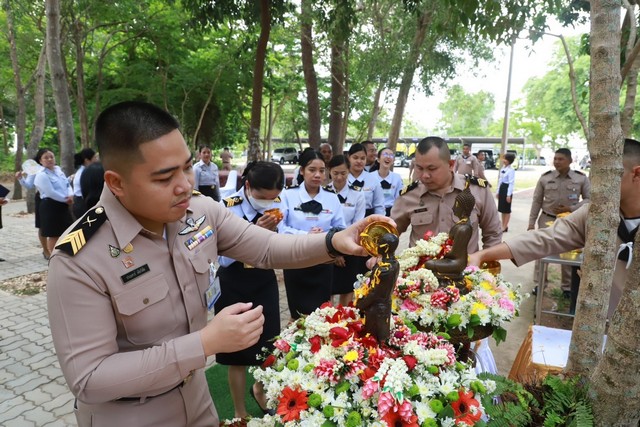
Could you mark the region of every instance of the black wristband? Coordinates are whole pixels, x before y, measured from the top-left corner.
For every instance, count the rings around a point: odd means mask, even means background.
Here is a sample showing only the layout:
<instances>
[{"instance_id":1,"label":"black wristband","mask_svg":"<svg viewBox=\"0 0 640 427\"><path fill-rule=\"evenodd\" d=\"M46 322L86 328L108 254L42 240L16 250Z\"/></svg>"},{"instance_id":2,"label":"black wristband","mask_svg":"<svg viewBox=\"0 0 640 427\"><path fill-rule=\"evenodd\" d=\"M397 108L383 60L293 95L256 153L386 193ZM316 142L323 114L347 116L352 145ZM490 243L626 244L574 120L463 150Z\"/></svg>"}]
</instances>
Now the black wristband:
<instances>
[{"instance_id":1,"label":"black wristband","mask_svg":"<svg viewBox=\"0 0 640 427\"><path fill-rule=\"evenodd\" d=\"M343 256L344 254L336 250L332 243L332 239L335 233L342 230L341 228L335 227L330 229L326 235L325 241L327 249L328 254L332 257L334 258L339 256Z\"/></svg>"}]
</instances>

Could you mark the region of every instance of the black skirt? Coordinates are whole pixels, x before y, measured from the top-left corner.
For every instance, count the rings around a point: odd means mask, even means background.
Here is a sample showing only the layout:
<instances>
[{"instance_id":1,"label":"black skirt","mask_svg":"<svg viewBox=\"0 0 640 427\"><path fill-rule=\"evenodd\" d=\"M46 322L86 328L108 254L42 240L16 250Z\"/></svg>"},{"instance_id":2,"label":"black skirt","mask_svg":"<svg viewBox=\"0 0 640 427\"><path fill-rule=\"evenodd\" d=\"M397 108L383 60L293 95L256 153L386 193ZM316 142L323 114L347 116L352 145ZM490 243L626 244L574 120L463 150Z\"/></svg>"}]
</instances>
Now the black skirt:
<instances>
[{"instance_id":1,"label":"black skirt","mask_svg":"<svg viewBox=\"0 0 640 427\"><path fill-rule=\"evenodd\" d=\"M35 202L35 228L39 229L41 225L40 220L40 205L41 201L40 192L36 191L34 200Z\"/></svg>"},{"instance_id":2,"label":"black skirt","mask_svg":"<svg viewBox=\"0 0 640 427\"><path fill-rule=\"evenodd\" d=\"M202 185L198 187L198 191L204 195L214 199L215 201L219 202L220 200L220 195L218 187L214 185Z\"/></svg>"},{"instance_id":3,"label":"black skirt","mask_svg":"<svg viewBox=\"0 0 640 427\"><path fill-rule=\"evenodd\" d=\"M45 237L58 237L73 223L68 203L63 203L49 198L45 198L41 200L39 208L40 214L40 227L41 235Z\"/></svg>"},{"instance_id":4,"label":"black skirt","mask_svg":"<svg viewBox=\"0 0 640 427\"><path fill-rule=\"evenodd\" d=\"M368 257L352 256L344 256L346 264L345 267L341 267L334 265L333 276L332 295L340 294L346 294L353 292L357 274L362 274L367 271L366 262Z\"/></svg>"},{"instance_id":5,"label":"black skirt","mask_svg":"<svg viewBox=\"0 0 640 427\"><path fill-rule=\"evenodd\" d=\"M511 213L511 202L507 202L507 193L509 185L508 183L502 183L499 188L498 197L498 212L503 213Z\"/></svg>"},{"instance_id":6,"label":"black skirt","mask_svg":"<svg viewBox=\"0 0 640 427\"><path fill-rule=\"evenodd\" d=\"M331 286L332 284L334 264L321 264L316 266L300 269L288 269L283 272L288 304L292 319L297 319L302 315L309 314L331 299L332 291Z\"/></svg>"},{"instance_id":7,"label":"black skirt","mask_svg":"<svg viewBox=\"0 0 640 427\"><path fill-rule=\"evenodd\" d=\"M215 309L216 313L226 307L239 302L252 302L253 306L262 305L265 319L262 334L257 343L246 349L231 353L216 353L216 362L224 365L255 366L262 363L257 357L263 355L262 347L266 347L271 352L273 348L273 340L280 332L280 320L279 295L277 279L273 270L269 270L254 268L246 268L242 262L235 262L228 267L220 267L218 275L220 280L221 290L220 298L215 302Z\"/></svg>"}]
</instances>

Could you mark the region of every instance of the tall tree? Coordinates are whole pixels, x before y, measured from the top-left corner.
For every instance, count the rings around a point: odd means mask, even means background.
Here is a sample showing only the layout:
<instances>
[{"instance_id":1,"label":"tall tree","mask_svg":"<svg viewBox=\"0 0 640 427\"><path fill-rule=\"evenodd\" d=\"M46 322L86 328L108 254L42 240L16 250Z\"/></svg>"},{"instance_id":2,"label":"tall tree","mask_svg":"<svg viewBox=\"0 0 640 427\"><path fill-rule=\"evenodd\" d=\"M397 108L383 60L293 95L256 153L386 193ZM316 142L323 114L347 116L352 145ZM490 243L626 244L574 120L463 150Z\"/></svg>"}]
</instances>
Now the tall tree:
<instances>
[{"instance_id":1,"label":"tall tree","mask_svg":"<svg viewBox=\"0 0 640 427\"><path fill-rule=\"evenodd\" d=\"M460 85L455 85L448 90L444 103L440 103L438 107L442 114L440 128L449 135L468 136L478 136L487 135L489 126L493 119L493 115L495 108L495 102L492 94L485 91L479 91L472 94L466 93Z\"/></svg>"},{"instance_id":2,"label":"tall tree","mask_svg":"<svg viewBox=\"0 0 640 427\"><path fill-rule=\"evenodd\" d=\"M313 0L301 0L301 6L300 23L301 29L301 55L307 98L308 130L309 145L317 149L321 143L321 120L317 77L314 64L313 20Z\"/></svg>"},{"instance_id":3,"label":"tall tree","mask_svg":"<svg viewBox=\"0 0 640 427\"><path fill-rule=\"evenodd\" d=\"M60 15L60 0L46 0L45 4L47 20L46 33L46 48L52 84L60 142L60 165L67 175L71 174L74 170L75 136L73 117L69 95L69 89L66 76L61 40Z\"/></svg>"}]
</instances>

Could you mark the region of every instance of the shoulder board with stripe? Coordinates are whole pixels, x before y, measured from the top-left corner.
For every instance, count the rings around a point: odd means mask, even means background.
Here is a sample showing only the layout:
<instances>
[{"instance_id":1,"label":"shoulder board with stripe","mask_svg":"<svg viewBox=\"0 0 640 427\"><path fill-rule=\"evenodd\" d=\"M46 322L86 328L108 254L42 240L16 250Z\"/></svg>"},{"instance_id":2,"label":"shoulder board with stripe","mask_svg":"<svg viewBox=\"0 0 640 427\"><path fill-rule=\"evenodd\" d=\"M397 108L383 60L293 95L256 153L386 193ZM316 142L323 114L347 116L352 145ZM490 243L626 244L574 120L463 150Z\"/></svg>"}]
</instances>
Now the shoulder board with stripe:
<instances>
[{"instance_id":1,"label":"shoulder board with stripe","mask_svg":"<svg viewBox=\"0 0 640 427\"><path fill-rule=\"evenodd\" d=\"M546 172L541 176L547 175L553 172L553 170L550 170Z\"/></svg>"},{"instance_id":2,"label":"shoulder board with stripe","mask_svg":"<svg viewBox=\"0 0 640 427\"><path fill-rule=\"evenodd\" d=\"M586 176L582 171L577 170L573 170L573 172L574 172L581 175Z\"/></svg>"},{"instance_id":3,"label":"shoulder board with stripe","mask_svg":"<svg viewBox=\"0 0 640 427\"><path fill-rule=\"evenodd\" d=\"M328 192L336 194L334 193L336 193L334 189L328 186L323 186L322 189Z\"/></svg>"},{"instance_id":4,"label":"shoulder board with stripe","mask_svg":"<svg viewBox=\"0 0 640 427\"><path fill-rule=\"evenodd\" d=\"M400 193L400 197L401 196L414 189L418 187L420 181L416 180L403 189Z\"/></svg>"},{"instance_id":5,"label":"shoulder board with stripe","mask_svg":"<svg viewBox=\"0 0 640 427\"><path fill-rule=\"evenodd\" d=\"M202 194L203 193L201 193L197 190L193 189L195 190L192 190L192 195L194 196L198 196Z\"/></svg>"},{"instance_id":6,"label":"shoulder board with stripe","mask_svg":"<svg viewBox=\"0 0 640 427\"><path fill-rule=\"evenodd\" d=\"M282 201L280 197L281 196L277 196L274 200L275 203L280 203Z\"/></svg>"},{"instance_id":7,"label":"shoulder board with stripe","mask_svg":"<svg viewBox=\"0 0 640 427\"><path fill-rule=\"evenodd\" d=\"M362 191L362 187L358 186L356 186L351 184L347 186L349 187L348 188L355 191Z\"/></svg>"},{"instance_id":8,"label":"shoulder board with stripe","mask_svg":"<svg viewBox=\"0 0 640 427\"><path fill-rule=\"evenodd\" d=\"M481 187L487 187L488 182L484 179L476 177L475 176L465 175L466 179L470 184L477 185Z\"/></svg>"},{"instance_id":9,"label":"shoulder board with stripe","mask_svg":"<svg viewBox=\"0 0 640 427\"><path fill-rule=\"evenodd\" d=\"M73 229L69 233L58 240L56 248L72 256L78 253L106 220L107 216L103 207L99 206L90 210L78 221Z\"/></svg>"},{"instance_id":10,"label":"shoulder board with stripe","mask_svg":"<svg viewBox=\"0 0 640 427\"><path fill-rule=\"evenodd\" d=\"M285 189L292 189L300 187L298 183L292 183L291 185L287 186L285 186Z\"/></svg>"},{"instance_id":11,"label":"shoulder board with stripe","mask_svg":"<svg viewBox=\"0 0 640 427\"><path fill-rule=\"evenodd\" d=\"M240 196L233 196L235 197L230 197L223 199L223 204L224 202L225 207L230 207L241 204L243 202L243 198Z\"/></svg>"}]
</instances>

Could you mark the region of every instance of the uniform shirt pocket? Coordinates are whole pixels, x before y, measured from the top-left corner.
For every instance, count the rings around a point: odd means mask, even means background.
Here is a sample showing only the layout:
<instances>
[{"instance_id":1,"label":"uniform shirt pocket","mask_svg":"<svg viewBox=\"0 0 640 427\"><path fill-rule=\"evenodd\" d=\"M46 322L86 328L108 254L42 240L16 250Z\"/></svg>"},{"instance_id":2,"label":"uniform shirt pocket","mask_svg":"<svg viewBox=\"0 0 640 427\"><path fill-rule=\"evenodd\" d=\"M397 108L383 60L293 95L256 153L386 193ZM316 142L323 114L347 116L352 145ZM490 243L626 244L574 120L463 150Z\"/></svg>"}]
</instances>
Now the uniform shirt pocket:
<instances>
[{"instance_id":1,"label":"uniform shirt pocket","mask_svg":"<svg viewBox=\"0 0 640 427\"><path fill-rule=\"evenodd\" d=\"M200 253L189 259L190 260L194 270L195 281L196 281L203 306L206 306L205 292L206 292L209 286L210 280L210 261L206 253Z\"/></svg>"},{"instance_id":2,"label":"uniform shirt pocket","mask_svg":"<svg viewBox=\"0 0 640 427\"><path fill-rule=\"evenodd\" d=\"M421 212L412 214L411 217L411 226L427 225L432 223L433 221L433 215L431 212L425 211L426 212Z\"/></svg>"},{"instance_id":3,"label":"uniform shirt pocket","mask_svg":"<svg viewBox=\"0 0 640 427\"><path fill-rule=\"evenodd\" d=\"M121 319L126 334L129 341L135 344L152 344L158 342L176 328L178 324L169 296L169 288L167 282L161 274L150 278L114 296L115 305Z\"/></svg>"}]
</instances>

